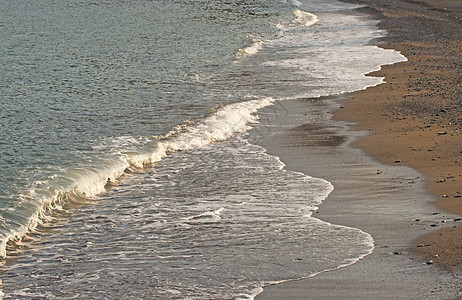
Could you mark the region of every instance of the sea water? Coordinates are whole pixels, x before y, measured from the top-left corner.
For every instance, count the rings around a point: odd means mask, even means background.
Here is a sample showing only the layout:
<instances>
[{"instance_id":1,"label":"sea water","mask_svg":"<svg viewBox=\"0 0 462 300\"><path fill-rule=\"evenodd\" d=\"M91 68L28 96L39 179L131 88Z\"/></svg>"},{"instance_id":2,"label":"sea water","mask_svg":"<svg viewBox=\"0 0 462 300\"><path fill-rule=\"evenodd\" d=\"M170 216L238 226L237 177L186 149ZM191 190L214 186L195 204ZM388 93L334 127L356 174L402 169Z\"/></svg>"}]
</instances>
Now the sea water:
<instances>
[{"instance_id":1,"label":"sea water","mask_svg":"<svg viewBox=\"0 0 462 300\"><path fill-rule=\"evenodd\" d=\"M0 252L5 258L1 277L6 298L129 298L252 298L267 284L308 277L354 263L372 251L374 242L368 232L319 221L311 215L334 187L324 179L286 170L279 158L265 154L265 149L252 143L265 133L266 124L259 123L258 112L285 115L284 101L344 93L380 83L382 78L363 76L383 65L405 60L400 54L373 46L372 41L386 34L377 28L377 22L355 12L353 6L333 1L284 1L274 0L238 1L172 1L80 1L7 1L0 3L1 53L0 89Z\"/></svg>"}]
</instances>

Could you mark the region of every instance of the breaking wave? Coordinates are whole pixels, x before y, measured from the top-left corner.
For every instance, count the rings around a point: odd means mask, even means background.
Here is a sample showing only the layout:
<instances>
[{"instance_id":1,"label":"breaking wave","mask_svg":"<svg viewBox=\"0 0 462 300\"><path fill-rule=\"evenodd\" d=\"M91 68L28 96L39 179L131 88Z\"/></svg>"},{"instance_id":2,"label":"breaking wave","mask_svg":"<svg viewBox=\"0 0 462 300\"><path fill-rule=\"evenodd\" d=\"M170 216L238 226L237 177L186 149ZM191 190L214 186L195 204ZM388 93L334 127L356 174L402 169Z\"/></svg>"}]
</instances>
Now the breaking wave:
<instances>
[{"instance_id":1,"label":"breaking wave","mask_svg":"<svg viewBox=\"0 0 462 300\"><path fill-rule=\"evenodd\" d=\"M65 205L75 201L81 201L95 196L104 192L108 184L118 179L128 170L133 171L158 162L170 153L199 148L212 143L225 140L236 133L247 131L249 124L257 121L258 117L253 114L260 109L270 105L275 101L269 97L231 104L218 108L208 116L202 119L186 122L174 128L163 137L154 137L136 145L136 148L126 152L122 149L118 149L119 152L96 163L84 163L80 166L58 172L50 176L45 180L34 182L27 194L20 195L21 203L3 215L0 220L4 224L13 224L2 228L0 246L0 255L4 257L6 253L6 245L9 240L18 241L26 234L47 218L53 211L62 209Z\"/></svg>"}]
</instances>

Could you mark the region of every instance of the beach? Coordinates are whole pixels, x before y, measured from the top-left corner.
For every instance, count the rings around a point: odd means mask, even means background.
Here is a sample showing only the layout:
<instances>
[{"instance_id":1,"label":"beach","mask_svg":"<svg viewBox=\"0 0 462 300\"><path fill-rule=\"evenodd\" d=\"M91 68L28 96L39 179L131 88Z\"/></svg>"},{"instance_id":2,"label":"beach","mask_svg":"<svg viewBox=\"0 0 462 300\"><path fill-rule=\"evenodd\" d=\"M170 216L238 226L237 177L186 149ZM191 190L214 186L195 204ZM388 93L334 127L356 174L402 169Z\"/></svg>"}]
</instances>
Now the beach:
<instances>
[{"instance_id":1,"label":"beach","mask_svg":"<svg viewBox=\"0 0 462 300\"><path fill-rule=\"evenodd\" d=\"M302 99L286 105L290 118L271 121L286 124L288 129L261 141L269 153L279 156L289 169L324 178L333 183L335 190L324 202L315 216L331 223L355 227L371 234L376 245L373 253L351 266L318 275L311 278L266 287L256 299L311 299L339 297L354 299L387 299L391 298L414 299L422 298L453 299L461 296L462 242L460 216L462 212L461 121L461 53L462 13L460 1L438 1L353 1L366 6L360 10L381 21L379 26L387 31L388 35L379 41L380 47L399 50L409 61L385 67L369 76L385 77L385 83L366 90L330 99ZM305 118L304 125L290 125L291 120ZM315 110L318 118L308 118Z\"/></svg>"},{"instance_id":2,"label":"beach","mask_svg":"<svg viewBox=\"0 0 462 300\"><path fill-rule=\"evenodd\" d=\"M461 14L456 1L418 3L386 0L338 0L178 1L104 1L78 2L44 0L39 2L9 1L0 3L2 33L0 86L4 92L0 102L0 225L0 299L117 299L121 297L143 299L306 299L314 298L381 299L453 299L461 296L460 245L460 126L460 78Z\"/></svg>"},{"instance_id":3,"label":"beach","mask_svg":"<svg viewBox=\"0 0 462 300\"><path fill-rule=\"evenodd\" d=\"M381 83L381 78L363 76L383 65L405 60L398 52L375 47L374 40L384 36L376 21L355 10L358 6L335 1L253 1L243 5L242 1L149 1L73 3L47 1L38 3L19 1L1 3L5 34L5 55L1 57L5 70L0 76L0 85L6 87L6 97L1 102L0 156L9 158L1 161L0 196L2 210L0 232L0 255L4 256L1 283L4 299L75 298L108 299L128 298L147 299L252 299L268 284L302 278L351 265L371 253L375 245L369 232L336 219L334 224L314 217L319 206L335 187L343 198L349 194L333 176L330 182L324 168L295 172L285 168L278 156L268 155L266 148L253 144L270 131L289 128L268 125L263 117L281 117L280 122L306 110L307 118L327 120L323 108L333 112L323 97L355 91ZM324 99L327 106L309 102L306 108L295 108L291 114L285 114L294 99ZM332 161L331 156L322 154L310 166ZM304 126L291 133L304 134ZM290 126L304 125L302 119Z\"/></svg>"}]
</instances>

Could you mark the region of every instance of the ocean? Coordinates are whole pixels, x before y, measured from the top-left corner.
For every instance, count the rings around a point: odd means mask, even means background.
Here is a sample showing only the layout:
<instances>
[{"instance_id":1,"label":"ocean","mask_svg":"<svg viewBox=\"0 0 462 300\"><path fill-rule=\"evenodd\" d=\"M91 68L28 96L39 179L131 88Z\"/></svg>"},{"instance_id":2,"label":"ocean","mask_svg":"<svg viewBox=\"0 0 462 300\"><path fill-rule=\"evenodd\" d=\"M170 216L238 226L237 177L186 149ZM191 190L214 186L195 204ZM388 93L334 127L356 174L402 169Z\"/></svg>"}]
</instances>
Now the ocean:
<instances>
[{"instance_id":1,"label":"ocean","mask_svg":"<svg viewBox=\"0 0 462 300\"><path fill-rule=\"evenodd\" d=\"M2 293L5 299L137 298L142 299L252 299L265 285L309 277L355 263L373 250L373 238L359 229L326 223L312 215L335 187L329 181L285 169L283 162L258 145L258 140L269 135L271 124L261 122L259 114L287 117L284 101L341 94L380 84L383 78L364 76L384 65L406 60L400 53L376 47L375 41L387 33L377 28L377 21L356 11L357 6L330 0L283 1L279 0L228 1L192 0L64 0L8 0L0 2L0 241Z\"/></svg>"}]
</instances>

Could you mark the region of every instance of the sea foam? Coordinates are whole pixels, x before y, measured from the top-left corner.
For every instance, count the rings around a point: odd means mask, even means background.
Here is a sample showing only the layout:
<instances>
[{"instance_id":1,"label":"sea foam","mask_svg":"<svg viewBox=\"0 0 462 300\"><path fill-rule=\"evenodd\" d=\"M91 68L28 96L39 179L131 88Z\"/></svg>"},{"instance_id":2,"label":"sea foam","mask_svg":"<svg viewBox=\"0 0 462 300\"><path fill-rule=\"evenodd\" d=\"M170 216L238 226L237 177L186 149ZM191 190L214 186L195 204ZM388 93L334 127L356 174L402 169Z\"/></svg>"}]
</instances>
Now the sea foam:
<instances>
[{"instance_id":1,"label":"sea foam","mask_svg":"<svg viewBox=\"0 0 462 300\"><path fill-rule=\"evenodd\" d=\"M311 26L317 23L318 21L318 17L314 14L297 9L293 12L295 19L292 21L292 25L298 26L302 26L306 27Z\"/></svg>"},{"instance_id":2,"label":"sea foam","mask_svg":"<svg viewBox=\"0 0 462 300\"><path fill-rule=\"evenodd\" d=\"M318 22L318 17L314 14L301 10L297 8L293 12L294 17L290 25L292 27L296 26L307 27L314 25ZM253 55L257 53L262 49L264 42L253 38L253 43L247 47L239 50L236 55L238 58L245 56ZM274 25L281 30L284 30L284 26L280 23ZM297 2L299 4L293 3L292 4L298 7L301 4Z\"/></svg>"},{"instance_id":3,"label":"sea foam","mask_svg":"<svg viewBox=\"0 0 462 300\"><path fill-rule=\"evenodd\" d=\"M240 49L237 55L238 57L241 56L253 55L257 53L258 53L259 50L261 50L262 46L263 43L260 41L254 41L251 45L243 49Z\"/></svg>"},{"instance_id":4,"label":"sea foam","mask_svg":"<svg viewBox=\"0 0 462 300\"><path fill-rule=\"evenodd\" d=\"M23 202L33 203L36 211L30 212L27 222L17 222L17 228L10 227L7 232L2 233L3 237L0 243L0 254L3 258L6 254L6 243L10 240L19 240L30 231L34 230L47 216L70 202L80 201L93 197L106 191L107 184L120 178L126 170L133 170L140 169L158 162L170 153L199 148L209 144L227 139L236 133L246 131L250 123L256 122L259 118L253 114L260 109L270 105L275 101L271 98L263 98L248 101L230 104L217 109L207 117L191 122L187 121L173 129L164 136L147 140L139 145L139 150L127 153L119 152L96 163L90 162L85 165L65 170L51 176L46 180L35 182L28 194L21 195Z\"/></svg>"}]
</instances>

